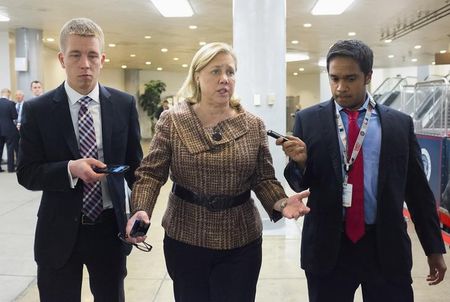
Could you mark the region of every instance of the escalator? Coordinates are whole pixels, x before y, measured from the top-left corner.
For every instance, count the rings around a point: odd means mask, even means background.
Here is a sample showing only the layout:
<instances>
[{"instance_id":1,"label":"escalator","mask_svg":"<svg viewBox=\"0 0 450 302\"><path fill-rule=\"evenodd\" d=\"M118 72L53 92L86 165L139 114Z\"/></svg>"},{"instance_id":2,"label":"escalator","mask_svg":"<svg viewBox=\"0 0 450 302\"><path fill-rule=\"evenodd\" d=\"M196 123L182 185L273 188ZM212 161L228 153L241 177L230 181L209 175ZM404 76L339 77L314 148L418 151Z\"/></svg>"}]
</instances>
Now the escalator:
<instances>
[{"instance_id":1,"label":"escalator","mask_svg":"<svg viewBox=\"0 0 450 302\"><path fill-rule=\"evenodd\" d=\"M391 77L384 80L382 84L374 91L373 96L374 99L377 103L385 105L395 109L400 109L401 105L401 98L400 98L402 87L408 85L414 84L416 82L416 78L410 77Z\"/></svg>"}]
</instances>

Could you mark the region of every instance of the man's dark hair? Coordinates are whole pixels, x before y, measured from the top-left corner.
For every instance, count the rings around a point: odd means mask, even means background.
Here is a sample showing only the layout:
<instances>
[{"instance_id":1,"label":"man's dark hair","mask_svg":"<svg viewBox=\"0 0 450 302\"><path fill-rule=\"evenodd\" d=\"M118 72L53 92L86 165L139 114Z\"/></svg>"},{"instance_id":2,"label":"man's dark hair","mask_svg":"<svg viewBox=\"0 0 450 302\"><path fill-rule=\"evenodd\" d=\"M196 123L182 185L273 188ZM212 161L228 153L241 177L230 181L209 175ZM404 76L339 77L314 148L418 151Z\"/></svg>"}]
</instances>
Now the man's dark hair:
<instances>
[{"instance_id":1,"label":"man's dark hair","mask_svg":"<svg viewBox=\"0 0 450 302\"><path fill-rule=\"evenodd\" d=\"M365 75L369 74L372 70L373 62L373 53L371 49L367 45L361 41L357 40L340 40L331 46L327 55L327 71L329 71L329 65L331 61L334 57L349 57L357 62L361 70Z\"/></svg>"},{"instance_id":2,"label":"man's dark hair","mask_svg":"<svg viewBox=\"0 0 450 302\"><path fill-rule=\"evenodd\" d=\"M41 84L42 86L42 83L38 80L34 80L30 83L30 87L32 87L33 84Z\"/></svg>"}]
</instances>

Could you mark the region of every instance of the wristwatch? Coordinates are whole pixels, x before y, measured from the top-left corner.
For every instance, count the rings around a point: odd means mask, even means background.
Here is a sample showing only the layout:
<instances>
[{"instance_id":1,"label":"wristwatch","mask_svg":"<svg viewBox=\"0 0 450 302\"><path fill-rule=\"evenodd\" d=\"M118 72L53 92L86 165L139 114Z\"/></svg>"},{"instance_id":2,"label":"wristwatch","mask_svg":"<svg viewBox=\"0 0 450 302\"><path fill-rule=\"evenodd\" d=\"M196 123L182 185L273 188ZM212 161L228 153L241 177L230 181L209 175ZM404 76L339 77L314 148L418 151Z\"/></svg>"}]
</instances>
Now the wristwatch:
<instances>
[{"instance_id":1,"label":"wristwatch","mask_svg":"<svg viewBox=\"0 0 450 302\"><path fill-rule=\"evenodd\" d=\"M281 202L280 207L280 211L281 213L286 206L287 206L288 200L289 199L285 199Z\"/></svg>"}]
</instances>

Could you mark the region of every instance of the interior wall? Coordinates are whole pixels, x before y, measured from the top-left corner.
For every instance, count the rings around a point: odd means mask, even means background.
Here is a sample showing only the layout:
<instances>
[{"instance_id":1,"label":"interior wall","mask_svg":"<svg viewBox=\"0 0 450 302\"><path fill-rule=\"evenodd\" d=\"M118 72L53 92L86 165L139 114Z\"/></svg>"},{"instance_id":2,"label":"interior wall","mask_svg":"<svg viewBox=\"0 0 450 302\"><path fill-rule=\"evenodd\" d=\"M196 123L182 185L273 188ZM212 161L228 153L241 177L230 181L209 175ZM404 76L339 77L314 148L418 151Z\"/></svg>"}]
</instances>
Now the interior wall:
<instances>
[{"instance_id":1,"label":"interior wall","mask_svg":"<svg viewBox=\"0 0 450 302\"><path fill-rule=\"evenodd\" d=\"M286 96L300 96L300 102L302 109L313 105L319 103L320 99L320 86L319 73L315 74L301 74L297 76L288 76L286 86Z\"/></svg>"}]
</instances>

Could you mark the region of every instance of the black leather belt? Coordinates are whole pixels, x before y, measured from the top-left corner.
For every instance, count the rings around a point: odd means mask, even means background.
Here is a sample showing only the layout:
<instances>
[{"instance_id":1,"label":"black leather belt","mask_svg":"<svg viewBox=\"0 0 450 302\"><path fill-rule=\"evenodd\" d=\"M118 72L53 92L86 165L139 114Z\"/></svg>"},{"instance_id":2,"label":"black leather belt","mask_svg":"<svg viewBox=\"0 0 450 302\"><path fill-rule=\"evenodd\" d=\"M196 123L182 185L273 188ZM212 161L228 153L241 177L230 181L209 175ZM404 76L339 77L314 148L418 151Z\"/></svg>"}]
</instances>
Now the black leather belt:
<instances>
[{"instance_id":1,"label":"black leather belt","mask_svg":"<svg viewBox=\"0 0 450 302\"><path fill-rule=\"evenodd\" d=\"M81 225L94 225L102 223L106 221L111 221L111 217L112 219L114 216L114 210L112 209L106 209L102 211L102 212L97 218L96 220L93 220L86 216L87 215L82 214L80 220Z\"/></svg>"},{"instance_id":2,"label":"black leather belt","mask_svg":"<svg viewBox=\"0 0 450 302\"><path fill-rule=\"evenodd\" d=\"M251 195L249 190L242 193L236 196L216 195L208 195L198 194L191 191L175 183L174 182L172 189L172 193L185 201L198 205L205 207L210 211L219 211L238 206L244 203L249 200Z\"/></svg>"}]
</instances>

